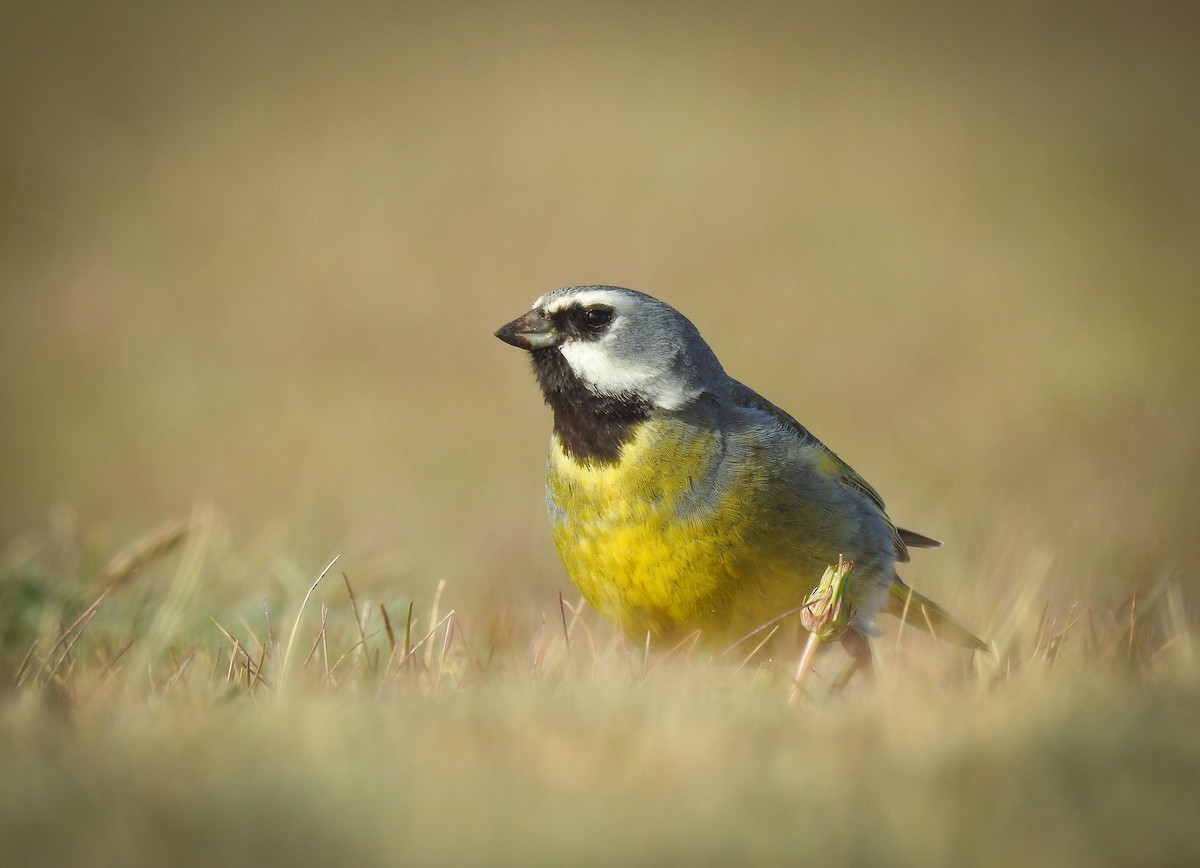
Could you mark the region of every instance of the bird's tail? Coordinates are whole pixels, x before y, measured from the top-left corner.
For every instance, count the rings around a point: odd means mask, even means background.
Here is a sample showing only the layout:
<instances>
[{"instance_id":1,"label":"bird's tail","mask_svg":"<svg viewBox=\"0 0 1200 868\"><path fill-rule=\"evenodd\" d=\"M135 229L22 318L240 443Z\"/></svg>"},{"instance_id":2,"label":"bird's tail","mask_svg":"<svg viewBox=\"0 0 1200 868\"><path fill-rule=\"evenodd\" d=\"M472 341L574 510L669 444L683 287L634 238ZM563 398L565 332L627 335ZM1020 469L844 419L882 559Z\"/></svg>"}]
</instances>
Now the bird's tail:
<instances>
[{"instance_id":1,"label":"bird's tail","mask_svg":"<svg viewBox=\"0 0 1200 868\"><path fill-rule=\"evenodd\" d=\"M906 623L927 631L938 639L949 641L962 646L978 650L989 651L992 647L977 637L935 602L912 589L897 577L891 586L888 598L881 610L902 620Z\"/></svg>"}]
</instances>

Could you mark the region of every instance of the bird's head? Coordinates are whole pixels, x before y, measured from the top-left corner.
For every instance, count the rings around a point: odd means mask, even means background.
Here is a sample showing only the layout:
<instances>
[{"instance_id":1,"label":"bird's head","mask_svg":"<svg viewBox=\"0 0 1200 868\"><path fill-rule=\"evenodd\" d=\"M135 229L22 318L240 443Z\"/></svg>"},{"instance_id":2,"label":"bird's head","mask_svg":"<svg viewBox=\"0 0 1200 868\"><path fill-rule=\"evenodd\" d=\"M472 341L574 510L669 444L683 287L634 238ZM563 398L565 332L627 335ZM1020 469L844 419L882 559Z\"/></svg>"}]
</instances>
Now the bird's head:
<instances>
[{"instance_id":1,"label":"bird's head","mask_svg":"<svg viewBox=\"0 0 1200 868\"><path fill-rule=\"evenodd\" d=\"M610 286L575 286L553 290L537 299L528 313L500 328L495 335L505 342L530 352L544 393L550 401L550 390L560 387L560 378L575 379L587 392L600 398L633 401L658 410L679 410L726 379L719 362L691 322L672 307L641 292Z\"/></svg>"}]
</instances>

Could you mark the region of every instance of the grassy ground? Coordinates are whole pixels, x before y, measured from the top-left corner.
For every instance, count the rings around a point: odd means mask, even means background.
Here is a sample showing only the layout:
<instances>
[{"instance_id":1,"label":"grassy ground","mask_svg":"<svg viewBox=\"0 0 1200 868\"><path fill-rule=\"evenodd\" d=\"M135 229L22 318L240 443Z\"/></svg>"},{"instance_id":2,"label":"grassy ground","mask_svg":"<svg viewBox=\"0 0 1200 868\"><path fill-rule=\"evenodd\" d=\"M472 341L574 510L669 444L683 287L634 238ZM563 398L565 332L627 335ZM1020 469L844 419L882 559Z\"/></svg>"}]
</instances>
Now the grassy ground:
<instances>
[{"instance_id":1,"label":"grassy ground","mask_svg":"<svg viewBox=\"0 0 1200 868\"><path fill-rule=\"evenodd\" d=\"M687 6L211 4L191 10L131 1L115 6L10 3L0 13L0 817L0 849L14 865L472 862L982 864L1179 864L1200 859L1197 642L1200 631L1200 295L1200 126L1193 16L1172 6L996 5ZM875 675L836 699L824 689L845 658L830 650L809 696L789 705L788 660L645 656L576 604L549 545L540 484L549 421L522 358L490 335L548 287L580 282L617 282L665 297L694 319L731 372L794 414L883 492L897 522L948 541L903 574L996 644L987 660L883 623Z\"/></svg>"},{"instance_id":2,"label":"grassy ground","mask_svg":"<svg viewBox=\"0 0 1200 868\"><path fill-rule=\"evenodd\" d=\"M1200 743L1193 724L1200 707L1196 633L1179 586L1167 585L1120 618L1080 609L1062 623L1032 609L1009 611L997 659L976 659L911 634L881 640L877 674L835 698L824 687L842 660L832 651L805 697L790 705L787 671L794 660L714 663L689 657L647 657L571 606L508 623L460 617L451 587L420 607L365 598L347 575L329 570L304 609L298 596L265 602L255 611L214 603L205 586L231 566L202 526L180 554L139 566L136 578L66 587L31 564L5 578L7 594L19 580L23 599L5 601L5 609L41 622L7 625L0 747L5 852L18 864L210 864L582 863L709 864L828 861L837 864L1167 864L1200 858L1193 820L1199 807Z\"/></svg>"}]
</instances>

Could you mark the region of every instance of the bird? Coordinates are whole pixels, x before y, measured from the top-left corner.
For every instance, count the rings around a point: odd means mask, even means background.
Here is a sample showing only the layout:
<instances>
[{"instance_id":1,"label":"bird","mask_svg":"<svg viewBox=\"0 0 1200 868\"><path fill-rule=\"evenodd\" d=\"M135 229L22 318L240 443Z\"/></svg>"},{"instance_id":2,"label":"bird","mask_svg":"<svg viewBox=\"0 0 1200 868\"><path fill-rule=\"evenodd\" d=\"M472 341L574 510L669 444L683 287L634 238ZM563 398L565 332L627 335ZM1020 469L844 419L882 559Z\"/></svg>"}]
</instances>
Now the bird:
<instances>
[{"instance_id":1,"label":"bird","mask_svg":"<svg viewBox=\"0 0 1200 868\"><path fill-rule=\"evenodd\" d=\"M528 312L496 330L495 337L530 354L534 375L553 418L546 480L546 502L555 546L567 574L589 605L629 637L669 644L694 640L725 649L798 611L809 634L808 659L815 642L837 636L851 654L852 664L840 683L871 658L867 638L878 634L873 618L882 611L955 643L981 651L990 648L936 603L905 585L895 567L910 560L909 549L939 547L939 540L894 525L877 490L790 415L729 375L691 321L670 305L642 292L611 285L559 287L537 298Z\"/></svg>"}]
</instances>

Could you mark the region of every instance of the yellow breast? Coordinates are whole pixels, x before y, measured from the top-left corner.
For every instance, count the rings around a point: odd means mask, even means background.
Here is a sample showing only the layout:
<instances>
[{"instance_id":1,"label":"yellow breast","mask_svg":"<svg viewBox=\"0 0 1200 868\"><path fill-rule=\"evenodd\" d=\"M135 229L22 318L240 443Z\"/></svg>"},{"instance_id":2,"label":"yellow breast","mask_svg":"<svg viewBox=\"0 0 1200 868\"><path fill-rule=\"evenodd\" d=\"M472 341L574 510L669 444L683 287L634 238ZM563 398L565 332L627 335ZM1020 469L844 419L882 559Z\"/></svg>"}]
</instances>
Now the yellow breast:
<instances>
[{"instance_id":1,"label":"yellow breast","mask_svg":"<svg viewBox=\"0 0 1200 868\"><path fill-rule=\"evenodd\" d=\"M552 441L548 479L548 499L555 542L566 570L590 605L633 637L647 633L674 640L699 630L708 639L733 640L801 601L813 584L797 576L795 551L776 544L763 528L771 526L768 472L750 454L735 462L727 462L728 449L713 431L658 418L640 424L615 463L581 463L565 452L556 437Z\"/></svg>"}]
</instances>

